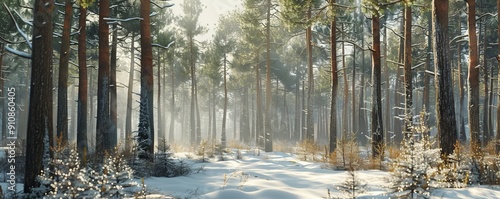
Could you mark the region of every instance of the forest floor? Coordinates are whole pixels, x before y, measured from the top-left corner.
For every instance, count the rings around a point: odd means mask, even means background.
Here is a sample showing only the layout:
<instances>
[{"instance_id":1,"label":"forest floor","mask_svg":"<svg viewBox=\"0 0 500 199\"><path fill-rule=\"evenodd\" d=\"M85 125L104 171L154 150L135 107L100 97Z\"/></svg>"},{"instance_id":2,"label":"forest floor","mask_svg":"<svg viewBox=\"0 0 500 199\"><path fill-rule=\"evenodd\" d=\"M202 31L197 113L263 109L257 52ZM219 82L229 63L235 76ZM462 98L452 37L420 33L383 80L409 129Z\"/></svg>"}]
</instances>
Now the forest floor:
<instances>
[{"instance_id":1,"label":"forest floor","mask_svg":"<svg viewBox=\"0 0 500 199\"><path fill-rule=\"evenodd\" d=\"M338 187L349 178L349 172L344 170L331 170L326 163L318 162L302 161L303 156L290 153L276 152L258 152L254 150L238 150L234 149L224 155L224 161L219 161L219 157L208 158L206 162L200 162L201 158L190 153L174 153L174 157L189 163L193 170L190 175L170 178L160 177L151 177L144 180L149 194L147 198L214 199L281 199L350 198L350 196L339 191ZM386 171L374 170L359 170L355 172L356 176L362 184L366 184L367 191L358 195L357 198L374 198L378 199L391 198L388 180L390 173ZM435 189L430 192L431 198L457 199L461 198L488 199L500 198L500 186L471 186L459 189ZM3 189L6 190L7 183L0 183ZM18 190L22 190L22 184L18 184ZM141 179L137 179L137 183L141 183Z\"/></svg>"},{"instance_id":2,"label":"forest floor","mask_svg":"<svg viewBox=\"0 0 500 199\"><path fill-rule=\"evenodd\" d=\"M272 152L268 153L262 152L258 154L254 151L241 151L241 158L237 159L237 153L235 149L229 154L225 156L225 161L219 161L215 158L205 162L192 163L194 172L187 176L171 178L152 177L145 180L150 192L180 198L254 199L297 199L320 198L350 198L337 189L348 177L348 171L328 169L325 163L316 163L301 161L299 157L293 154L278 152ZM365 193L359 194L358 198L391 198L388 180L390 173L385 171L375 170L360 170L355 173L362 183L365 183L368 189ZM447 198L451 199L464 198L482 198L487 199L500 198L500 186L472 186L464 189L436 189L431 191L431 198ZM185 156L189 158L193 156L186 153L175 153L178 158Z\"/></svg>"}]
</instances>

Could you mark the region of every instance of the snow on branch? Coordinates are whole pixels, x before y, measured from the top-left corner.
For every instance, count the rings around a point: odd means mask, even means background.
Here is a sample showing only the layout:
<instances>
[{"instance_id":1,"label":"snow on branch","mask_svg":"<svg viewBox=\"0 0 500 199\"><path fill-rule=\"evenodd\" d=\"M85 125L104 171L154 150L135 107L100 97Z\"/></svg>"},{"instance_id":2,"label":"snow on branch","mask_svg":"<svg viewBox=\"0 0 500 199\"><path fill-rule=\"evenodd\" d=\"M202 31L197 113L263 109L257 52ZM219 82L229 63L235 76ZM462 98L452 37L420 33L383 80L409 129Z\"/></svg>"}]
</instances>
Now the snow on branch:
<instances>
[{"instance_id":1,"label":"snow on branch","mask_svg":"<svg viewBox=\"0 0 500 199\"><path fill-rule=\"evenodd\" d=\"M143 20L143 18L139 17L134 17L125 19L111 18L102 18L106 21L108 21L107 24L115 24L119 22L126 22L136 20Z\"/></svg>"},{"instance_id":2,"label":"snow on branch","mask_svg":"<svg viewBox=\"0 0 500 199\"><path fill-rule=\"evenodd\" d=\"M173 6L176 4L169 4L162 6L159 5L153 1L151 1L151 3L161 9L168 8Z\"/></svg>"},{"instance_id":3,"label":"snow on branch","mask_svg":"<svg viewBox=\"0 0 500 199\"><path fill-rule=\"evenodd\" d=\"M7 46L4 48L9 52L15 55L19 56L23 58L31 59L31 54L25 52L19 51L15 49L11 48Z\"/></svg>"},{"instance_id":4,"label":"snow on branch","mask_svg":"<svg viewBox=\"0 0 500 199\"><path fill-rule=\"evenodd\" d=\"M175 41L173 41L171 42L166 46L165 46L155 43L152 44L153 47L159 47L165 49L171 48L169 47L175 43Z\"/></svg>"},{"instance_id":5,"label":"snow on branch","mask_svg":"<svg viewBox=\"0 0 500 199\"><path fill-rule=\"evenodd\" d=\"M8 13L15 25L17 30L22 36L25 40L30 49L32 49L32 45L29 39L28 40L28 35L20 28L17 22L12 14L12 13L5 3L3 3L4 7L7 11ZM19 15L17 12L15 13Z\"/></svg>"}]
</instances>

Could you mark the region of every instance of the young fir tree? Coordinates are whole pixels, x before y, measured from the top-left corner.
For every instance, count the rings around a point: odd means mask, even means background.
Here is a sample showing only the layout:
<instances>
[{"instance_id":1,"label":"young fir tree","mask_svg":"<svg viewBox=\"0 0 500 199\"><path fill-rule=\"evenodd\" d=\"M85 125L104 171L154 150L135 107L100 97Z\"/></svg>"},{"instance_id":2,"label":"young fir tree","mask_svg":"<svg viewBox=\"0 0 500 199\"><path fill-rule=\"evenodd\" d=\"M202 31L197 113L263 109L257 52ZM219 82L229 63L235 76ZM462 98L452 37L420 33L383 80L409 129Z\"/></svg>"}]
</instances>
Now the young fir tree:
<instances>
[{"instance_id":1,"label":"young fir tree","mask_svg":"<svg viewBox=\"0 0 500 199\"><path fill-rule=\"evenodd\" d=\"M116 147L113 155L107 155L101 170L99 174L96 178L101 196L105 198L114 198L131 197L139 188L137 183L133 180L133 176L134 170L126 164L128 163L124 158L122 154L118 153L118 149Z\"/></svg>"},{"instance_id":2,"label":"young fir tree","mask_svg":"<svg viewBox=\"0 0 500 199\"><path fill-rule=\"evenodd\" d=\"M358 195L367 191L367 184L362 181L358 178L357 174L353 166L351 166L348 171L348 176L346 180L339 186L336 188L350 198L355 199Z\"/></svg>"},{"instance_id":3,"label":"young fir tree","mask_svg":"<svg viewBox=\"0 0 500 199\"><path fill-rule=\"evenodd\" d=\"M90 169L80 167L80 161L79 156L76 150L67 146L62 146L60 145L53 149L54 157L49 162L49 166L44 169L38 177L37 179L41 186L35 190L37 197L41 197L42 193L46 195L44 197L52 198L89 198L98 197L97 187L93 181L89 176L94 172Z\"/></svg>"},{"instance_id":4,"label":"young fir tree","mask_svg":"<svg viewBox=\"0 0 500 199\"><path fill-rule=\"evenodd\" d=\"M154 176L163 177L171 177L175 176L174 170L175 166L175 162L173 162L171 155L170 147L167 143L165 139L161 141L159 141L159 146L157 146L158 151L155 155L154 168L153 174Z\"/></svg>"},{"instance_id":5,"label":"young fir tree","mask_svg":"<svg viewBox=\"0 0 500 199\"><path fill-rule=\"evenodd\" d=\"M400 156L393 162L394 170L390 179L390 186L393 191L395 196L400 197L407 197L412 198L425 196L429 194L429 190L430 176L434 175L435 170L431 169L438 166L442 161L440 157L440 149L432 148L435 143L429 139L429 130L425 125L424 119L426 114L422 112L420 119L420 125L412 127L410 133L405 134L405 139L402 145L402 150Z\"/></svg>"},{"instance_id":6,"label":"young fir tree","mask_svg":"<svg viewBox=\"0 0 500 199\"><path fill-rule=\"evenodd\" d=\"M453 153L448 156L446 163L441 165L438 170L432 178L431 186L438 188L464 188L469 184L470 169L467 156L464 152L462 147L458 141L455 145L455 149Z\"/></svg>"}]
</instances>

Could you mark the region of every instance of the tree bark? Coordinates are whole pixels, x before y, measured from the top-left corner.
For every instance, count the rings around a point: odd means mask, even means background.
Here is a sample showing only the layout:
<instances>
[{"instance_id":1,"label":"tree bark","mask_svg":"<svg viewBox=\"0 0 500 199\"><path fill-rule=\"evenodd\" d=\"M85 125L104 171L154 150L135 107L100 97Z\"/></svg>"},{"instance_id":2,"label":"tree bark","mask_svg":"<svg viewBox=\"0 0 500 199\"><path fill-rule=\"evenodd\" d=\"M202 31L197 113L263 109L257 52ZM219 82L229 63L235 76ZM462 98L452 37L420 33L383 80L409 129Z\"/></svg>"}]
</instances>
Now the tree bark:
<instances>
[{"instance_id":1,"label":"tree bark","mask_svg":"<svg viewBox=\"0 0 500 199\"><path fill-rule=\"evenodd\" d=\"M412 107L413 109L412 98L412 71L411 67L412 59L411 38L412 34L411 33L412 20L411 5L405 5L404 13L405 17L404 42L404 67L405 101L405 130L407 134L411 133L412 120L413 114Z\"/></svg>"},{"instance_id":2,"label":"tree bark","mask_svg":"<svg viewBox=\"0 0 500 199\"><path fill-rule=\"evenodd\" d=\"M135 32L132 32L131 41L131 45L130 50L131 54L130 63L129 76L127 96L127 107L126 111L125 140L125 147L126 151L131 151L133 138L132 137L132 102L133 104L132 98L133 84L134 80L134 76L135 68L134 70L135 62Z\"/></svg>"},{"instance_id":3,"label":"tree bark","mask_svg":"<svg viewBox=\"0 0 500 199\"><path fill-rule=\"evenodd\" d=\"M157 75L158 79L157 84L158 85L157 92L158 90L157 97L157 117L158 122L157 126L158 130L158 140L160 141L164 141L165 139L165 133L163 129L165 129L163 127L165 123L163 120L162 115L163 109L162 111L161 100L161 75L161 63L160 50L158 47L157 58Z\"/></svg>"},{"instance_id":4,"label":"tree bark","mask_svg":"<svg viewBox=\"0 0 500 199\"><path fill-rule=\"evenodd\" d=\"M498 63L497 84L497 100L496 119L496 145L495 150L497 154L500 153L500 45L497 45L498 52L497 59ZM497 13L500 13L500 0L497 0ZM500 14L498 14L497 17L498 27L500 27ZM500 28L499 28L497 33L497 37L500 38Z\"/></svg>"},{"instance_id":5,"label":"tree bark","mask_svg":"<svg viewBox=\"0 0 500 199\"><path fill-rule=\"evenodd\" d=\"M489 83L488 64L486 55L487 45L487 41L486 26L487 25L483 24L484 28L483 39L483 67L482 67L484 74L484 91L483 112L483 131L482 135L483 140L482 145L484 148L492 138L490 138L489 130L490 126L488 118L489 112L489 97L488 99L489 92L488 81Z\"/></svg>"},{"instance_id":6,"label":"tree bark","mask_svg":"<svg viewBox=\"0 0 500 199\"><path fill-rule=\"evenodd\" d=\"M256 144L259 146L263 146L264 142L263 135L263 115L262 100L261 83L259 57L259 53L256 53L256 63L255 67L256 77L256 104L257 108L256 113Z\"/></svg>"},{"instance_id":7,"label":"tree bark","mask_svg":"<svg viewBox=\"0 0 500 199\"><path fill-rule=\"evenodd\" d=\"M109 100L109 91L110 69L109 46L109 27L104 18L109 18L109 0L101 0L99 3L99 57L98 84L97 94L98 100L97 106L96 145L96 152L100 154L100 155L104 155L104 152L112 150L112 147L110 141L110 131L109 127L110 123Z\"/></svg>"},{"instance_id":8,"label":"tree bark","mask_svg":"<svg viewBox=\"0 0 500 199\"><path fill-rule=\"evenodd\" d=\"M314 82L313 65L312 56L312 33L311 26L308 26L306 32L306 44L308 59L308 89L307 98L306 127L306 139L310 141L314 142L314 123L313 119L314 115L313 108L313 104ZM308 6L307 18L308 20L311 18L312 6L310 2Z\"/></svg>"},{"instance_id":9,"label":"tree bark","mask_svg":"<svg viewBox=\"0 0 500 199\"><path fill-rule=\"evenodd\" d=\"M330 112L329 147L329 152L330 154L334 152L336 148L337 140L337 97L338 83L337 64L336 39L336 17L334 17L330 23L330 43L331 77L331 97ZM335 0L331 0L331 9L334 9Z\"/></svg>"},{"instance_id":10,"label":"tree bark","mask_svg":"<svg viewBox=\"0 0 500 199\"><path fill-rule=\"evenodd\" d=\"M460 122L459 133L459 139L463 145L466 141L465 125L464 116L464 88L463 81L464 83L464 78L462 70L462 64L461 60L462 56L461 52L462 48L460 42L457 42L457 54L458 58L457 61L459 77L458 76L459 84L458 82L459 88L459 118ZM459 20L458 25L458 29L461 30L461 23Z\"/></svg>"},{"instance_id":11,"label":"tree bark","mask_svg":"<svg viewBox=\"0 0 500 199\"><path fill-rule=\"evenodd\" d=\"M454 104L454 97L452 87L452 83L451 78L452 74L449 59L449 49L448 26L448 0L434 0L433 3L432 13L433 17L433 40L434 45L433 49L434 58L436 90L436 110L437 116L438 138L439 145L441 149L441 154L446 156L453 153L454 148L457 138L457 131Z\"/></svg>"},{"instance_id":12,"label":"tree bark","mask_svg":"<svg viewBox=\"0 0 500 199\"><path fill-rule=\"evenodd\" d=\"M58 91L58 96L57 119L57 136L64 146L68 141L68 95L67 97L68 89L68 69L70 50L70 33L72 14L72 4L70 0L65 0L65 9L61 42L61 47L59 65Z\"/></svg>"},{"instance_id":13,"label":"tree bark","mask_svg":"<svg viewBox=\"0 0 500 199\"><path fill-rule=\"evenodd\" d=\"M343 103L342 118L342 135L341 139L348 139L349 135L348 134L349 130L348 121L348 109L349 105L348 92L349 92L348 87L348 83L347 72L345 54L345 42L342 41L341 44L342 61L343 79L343 100L342 105ZM344 23L342 23L341 26L341 31L342 29L341 36L343 40L344 38Z\"/></svg>"},{"instance_id":14,"label":"tree bark","mask_svg":"<svg viewBox=\"0 0 500 199\"><path fill-rule=\"evenodd\" d=\"M469 42L469 60L468 83L468 100L469 124L471 136L471 148L474 152L478 150L481 144L480 139L479 109L479 68L478 51L476 31L476 4L475 0L466 0L467 6L468 19L467 22L468 26Z\"/></svg>"},{"instance_id":15,"label":"tree bark","mask_svg":"<svg viewBox=\"0 0 500 199\"><path fill-rule=\"evenodd\" d=\"M155 136L154 135L154 123L153 100L153 78L152 55L151 35L150 24L150 0L141 0L140 11L140 16L144 19L140 21L141 49L141 73L140 114L140 119L138 135L139 145L139 158L153 161Z\"/></svg>"},{"instance_id":16,"label":"tree bark","mask_svg":"<svg viewBox=\"0 0 500 199\"><path fill-rule=\"evenodd\" d=\"M221 148L224 149L226 148L226 128L227 110L227 83L226 72L227 74L226 67L226 54L224 54L223 65L224 92L224 101L222 125L221 140Z\"/></svg>"},{"instance_id":17,"label":"tree bark","mask_svg":"<svg viewBox=\"0 0 500 199\"><path fill-rule=\"evenodd\" d=\"M271 93L271 68L270 45L270 24L271 0L267 0L267 14L266 21L267 19L266 26L266 88L265 111L265 129L264 134L265 152L272 152L273 150L272 134L271 117L271 102L272 98Z\"/></svg>"},{"instance_id":18,"label":"tree bark","mask_svg":"<svg viewBox=\"0 0 500 199\"><path fill-rule=\"evenodd\" d=\"M26 159L24 183L24 193L29 193L34 188L39 186L39 182L36 180L41 171L44 167L43 163L47 162L49 158L53 156L49 149L52 145L53 126L52 95L52 56L53 52L52 43L53 32L52 25L52 19L54 7L54 2L50 0L35 0L34 5L33 31L32 42L31 81L29 112L26 149ZM15 136L9 134L7 136Z\"/></svg>"},{"instance_id":19,"label":"tree bark","mask_svg":"<svg viewBox=\"0 0 500 199\"><path fill-rule=\"evenodd\" d=\"M172 144L173 143L175 138L174 134L175 118L176 114L175 101L175 77L174 62L172 62L171 65L171 105L170 103L171 109L171 113L169 135L169 140Z\"/></svg>"},{"instance_id":20,"label":"tree bark","mask_svg":"<svg viewBox=\"0 0 500 199\"><path fill-rule=\"evenodd\" d=\"M382 114L381 95L381 68L380 33L380 19L378 15L373 15L372 18L373 51L372 54L373 59L372 62L373 66L372 71L372 84L374 87L372 101L371 123L372 137L372 152L373 158L383 158L384 151L383 128Z\"/></svg>"},{"instance_id":21,"label":"tree bark","mask_svg":"<svg viewBox=\"0 0 500 199\"><path fill-rule=\"evenodd\" d=\"M78 152L81 157L86 153L88 148L87 137L87 113L88 109L87 106L88 84L86 56L86 20L87 8L81 7L80 5L79 14L80 12L79 21L80 33L78 37L78 61L79 75L78 98L78 105L77 136L77 146ZM85 167L86 163L84 160L83 164Z\"/></svg>"},{"instance_id":22,"label":"tree bark","mask_svg":"<svg viewBox=\"0 0 500 199\"><path fill-rule=\"evenodd\" d=\"M112 44L111 50L110 71L110 128L110 138L110 143L113 147L117 145L117 90L116 79L117 57L117 25L113 23Z\"/></svg>"}]
</instances>

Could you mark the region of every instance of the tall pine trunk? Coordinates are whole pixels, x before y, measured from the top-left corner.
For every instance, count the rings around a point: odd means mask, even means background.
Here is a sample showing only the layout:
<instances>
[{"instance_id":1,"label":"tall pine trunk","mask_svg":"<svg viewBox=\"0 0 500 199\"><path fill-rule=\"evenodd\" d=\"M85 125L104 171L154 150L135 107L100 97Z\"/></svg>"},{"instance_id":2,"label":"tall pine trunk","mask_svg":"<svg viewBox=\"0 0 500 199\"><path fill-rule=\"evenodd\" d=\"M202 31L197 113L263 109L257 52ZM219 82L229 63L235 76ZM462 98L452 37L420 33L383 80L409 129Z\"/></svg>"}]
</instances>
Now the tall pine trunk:
<instances>
[{"instance_id":1,"label":"tall pine trunk","mask_svg":"<svg viewBox=\"0 0 500 199\"><path fill-rule=\"evenodd\" d=\"M264 134L265 152L272 152L273 150L272 134L271 117L271 102L272 98L271 93L271 73L270 40L270 28L271 22L270 24L271 8L271 0L267 0L266 34L266 88L265 111L265 129Z\"/></svg>"},{"instance_id":2,"label":"tall pine trunk","mask_svg":"<svg viewBox=\"0 0 500 199\"><path fill-rule=\"evenodd\" d=\"M464 144L466 141L465 125L464 116L464 87L463 83L464 81L464 76L462 70L462 64L461 60L462 56L461 52L462 48L461 46L461 42L457 42L457 54L458 58L457 61L459 77L458 76L459 84L458 82L459 88L459 118L460 122L459 131L459 135L458 139ZM458 29L461 29L461 23L459 20L458 25Z\"/></svg>"},{"instance_id":3,"label":"tall pine trunk","mask_svg":"<svg viewBox=\"0 0 500 199\"><path fill-rule=\"evenodd\" d=\"M37 177L44 167L43 163L47 162L48 158L52 157L52 152L49 150L53 142L52 136L53 132L52 87L52 55L53 51L52 42L53 33L52 24L52 19L54 7L54 2L50 0L35 0L34 5L34 13L33 24L32 49L30 95L27 137L26 150L26 158L24 182L24 193L29 193L34 188L40 186Z\"/></svg>"},{"instance_id":4,"label":"tall pine trunk","mask_svg":"<svg viewBox=\"0 0 500 199\"><path fill-rule=\"evenodd\" d=\"M153 161L154 149L154 131L153 92L153 78L152 55L151 35L150 26L150 0L141 0L140 11L140 16L144 19L140 21L141 49L141 82L139 126L138 135L139 158Z\"/></svg>"},{"instance_id":5,"label":"tall pine trunk","mask_svg":"<svg viewBox=\"0 0 500 199\"><path fill-rule=\"evenodd\" d=\"M451 67L449 59L449 49L448 26L448 0L434 0L433 3L432 13L433 17L433 44L435 73L440 75L435 75L436 89L436 105L437 121L439 145L441 149L441 154L446 156L453 153L454 148L457 138L457 129L455 115L453 90L449 88L453 88L451 77L452 75Z\"/></svg>"},{"instance_id":6,"label":"tall pine trunk","mask_svg":"<svg viewBox=\"0 0 500 199\"><path fill-rule=\"evenodd\" d=\"M70 51L70 33L72 14L72 4L70 0L65 0L65 9L61 42L61 46L59 64L58 92L57 123L57 135L58 139L61 139L62 144L68 143L68 90L68 70Z\"/></svg>"},{"instance_id":7,"label":"tall pine trunk","mask_svg":"<svg viewBox=\"0 0 500 199\"><path fill-rule=\"evenodd\" d=\"M97 109L96 142L96 152L103 156L105 151L110 151L112 148L110 141L110 131L109 127L110 123L109 100L109 87L110 75L109 42L109 27L105 19L109 17L109 0L101 0L99 3L99 60L97 97L98 97Z\"/></svg>"},{"instance_id":8,"label":"tall pine trunk","mask_svg":"<svg viewBox=\"0 0 500 199\"><path fill-rule=\"evenodd\" d=\"M336 148L337 140L337 99L338 81L337 66L337 62L336 58L337 56L336 49L337 51L336 44L336 17L334 17L330 23L330 44L331 78L331 93L330 116L329 139L329 152L330 154L334 152ZM330 9L334 9L335 0L331 0Z\"/></svg>"},{"instance_id":9,"label":"tall pine trunk","mask_svg":"<svg viewBox=\"0 0 500 199\"><path fill-rule=\"evenodd\" d=\"M483 140L482 145L483 147L487 145L490 140L491 140L489 132L490 124L488 119L489 111L489 97L488 99L489 92L488 81L489 83L488 64L486 55L487 47L487 41L486 26L483 22L484 29L483 38L483 67L482 67L484 74L484 91L483 112L483 132L482 136Z\"/></svg>"},{"instance_id":10,"label":"tall pine trunk","mask_svg":"<svg viewBox=\"0 0 500 199\"><path fill-rule=\"evenodd\" d=\"M314 142L314 123L313 116L314 118L313 105L314 82L313 66L312 53L312 33L311 26L308 26L306 32L306 45L308 58L308 86L307 101L306 124L306 140ZM309 20L311 18L312 6L310 2L309 2L307 14L307 19Z\"/></svg>"},{"instance_id":11,"label":"tall pine trunk","mask_svg":"<svg viewBox=\"0 0 500 199\"><path fill-rule=\"evenodd\" d=\"M79 75L78 98L78 105L77 136L77 145L78 153L82 156L86 153L88 148L87 137L87 113L88 109L87 106L88 84L86 56L86 20L87 8L83 7L80 7L79 12L79 23L80 33L78 37L78 61ZM85 162L82 163L85 165Z\"/></svg>"},{"instance_id":12,"label":"tall pine trunk","mask_svg":"<svg viewBox=\"0 0 500 199\"><path fill-rule=\"evenodd\" d=\"M118 44L117 35L117 25L113 23L113 28L111 49L110 72L110 128L110 138L110 143L113 147L117 145L117 127L118 129L117 122L117 87L116 83L117 83L116 79L117 61L117 42Z\"/></svg>"},{"instance_id":13,"label":"tall pine trunk","mask_svg":"<svg viewBox=\"0 0 500 199\"><path fill-rule=\"evenodd\" d=\"M413 108L412 101L412 71L411 67L412 59L411 38L412 34L411 32L412 20L411 5L405 5L404 14L405 18L404 37L404 70L405 104L405 132L409 134L411 131L413 113L412 108Z\"/></svg>"},{"instance_id":14,"label":"tall pine trunk","mask_svg":"<svg viewBox=\"0 0 500 199\"><path fill-rule=\"evenodd\" d=\"M500 151L500 45L497 45L498 52L497 59L498 63L497 84L497 106L496 115L496 147L495 147L497 155ZM500 0L497 0L497 13L500 13ZM500 14L497 14L497 17L498 27L500 27ZM497 36L500 40L500 28L498 28Z\"/></svg>"},{"instance_id":15,"label":"tall pine trunk","mask_svg":"<svg viewBox=\"0 0 500 199\"><path fill-rule=\"evenodd\" d=\"M161 100L162 99L161 92L161 79L162 81L161 74L161 62L160 49L158 49L157 56L157 79L158 77L157 86L158 84L157 93L157 117L158 125L157 123L158 133L158 140L161 141L165 140L165 133L163 129L165 129L163 127L165 123L165 121L163 121L162 115L163 109L162 111Z\"/></svg>"},{"instance_id":16,"label":"tall pine trunk","mask_svg":"<svg viewBox=\"0 0 500 199\"><path fill-rule=\"evenodd\" d=\"M223 104L224 102L223 109L222 130L221 135L221 148L224 149L226 148L226 135L227 137L226 129L227 111L227 87L226 62L226 54L224 54L223 67L223 72L224 90L224 99Z\"/></svg>"},{"instance_id":17,"label":"tall pine trunk","mask_svg":"<svg viewBox=\"0 0 500 199\"><path fill-rule=\"evenodd\" d=\"M176 114L175 105L175 77L174 62L172 62L171 65L171 100L170 104L171 108L171 113L169 131L169 139L168 139L171 143L174 142L175 137L174 134L175 118Z\"/></svg>"},{"instance_id":18,"label":"tall pine trunk","mask_svg":"<svg viewBox=\"0 0 500 199\"><path fill-rule=\"evenodd\" d=\"M373 158L383 158L384 149L383 130L382 112L381 97L381 62L380 39L380 19L378 15L372 15L372 34L373 39L372 43L373 47L372 58L373 56L372 65L372 82L373 88L372 106L371 119L372 141L372 152Z\"/></svg>"},{"instance_id":19,"label":"tall pine trunk","mask_svg":"<svg viewBox=\"0 0 500 199\"><path fill-rule=\"evenodd\" d=\"M127 106L126 111L125 132L125 147L126 151L130 151L132 148L132 116L132 94L133 88L134 76L135 68L134 70L135 62L135 32L132 32L131 41L131 45L130 50L131 54L130 63L129 76L127 94Z\"/></svg>"},{"instance_id":20,"label":"tall pine trunk","mask_svg":"<svg viewBox=\"0 0 500 199\"><path fill-rule=\"evenodd\" d=\"M476 32L476 4L475 0L466 0L468 17L467 24L468 24L469 44L469 60L468 83L468 100L469 124L471 136L471 142L472 150L475 151L479 149L481 143L480 140L479 108L479 71L478 48Z\"/></svg>"}]
</instances>

